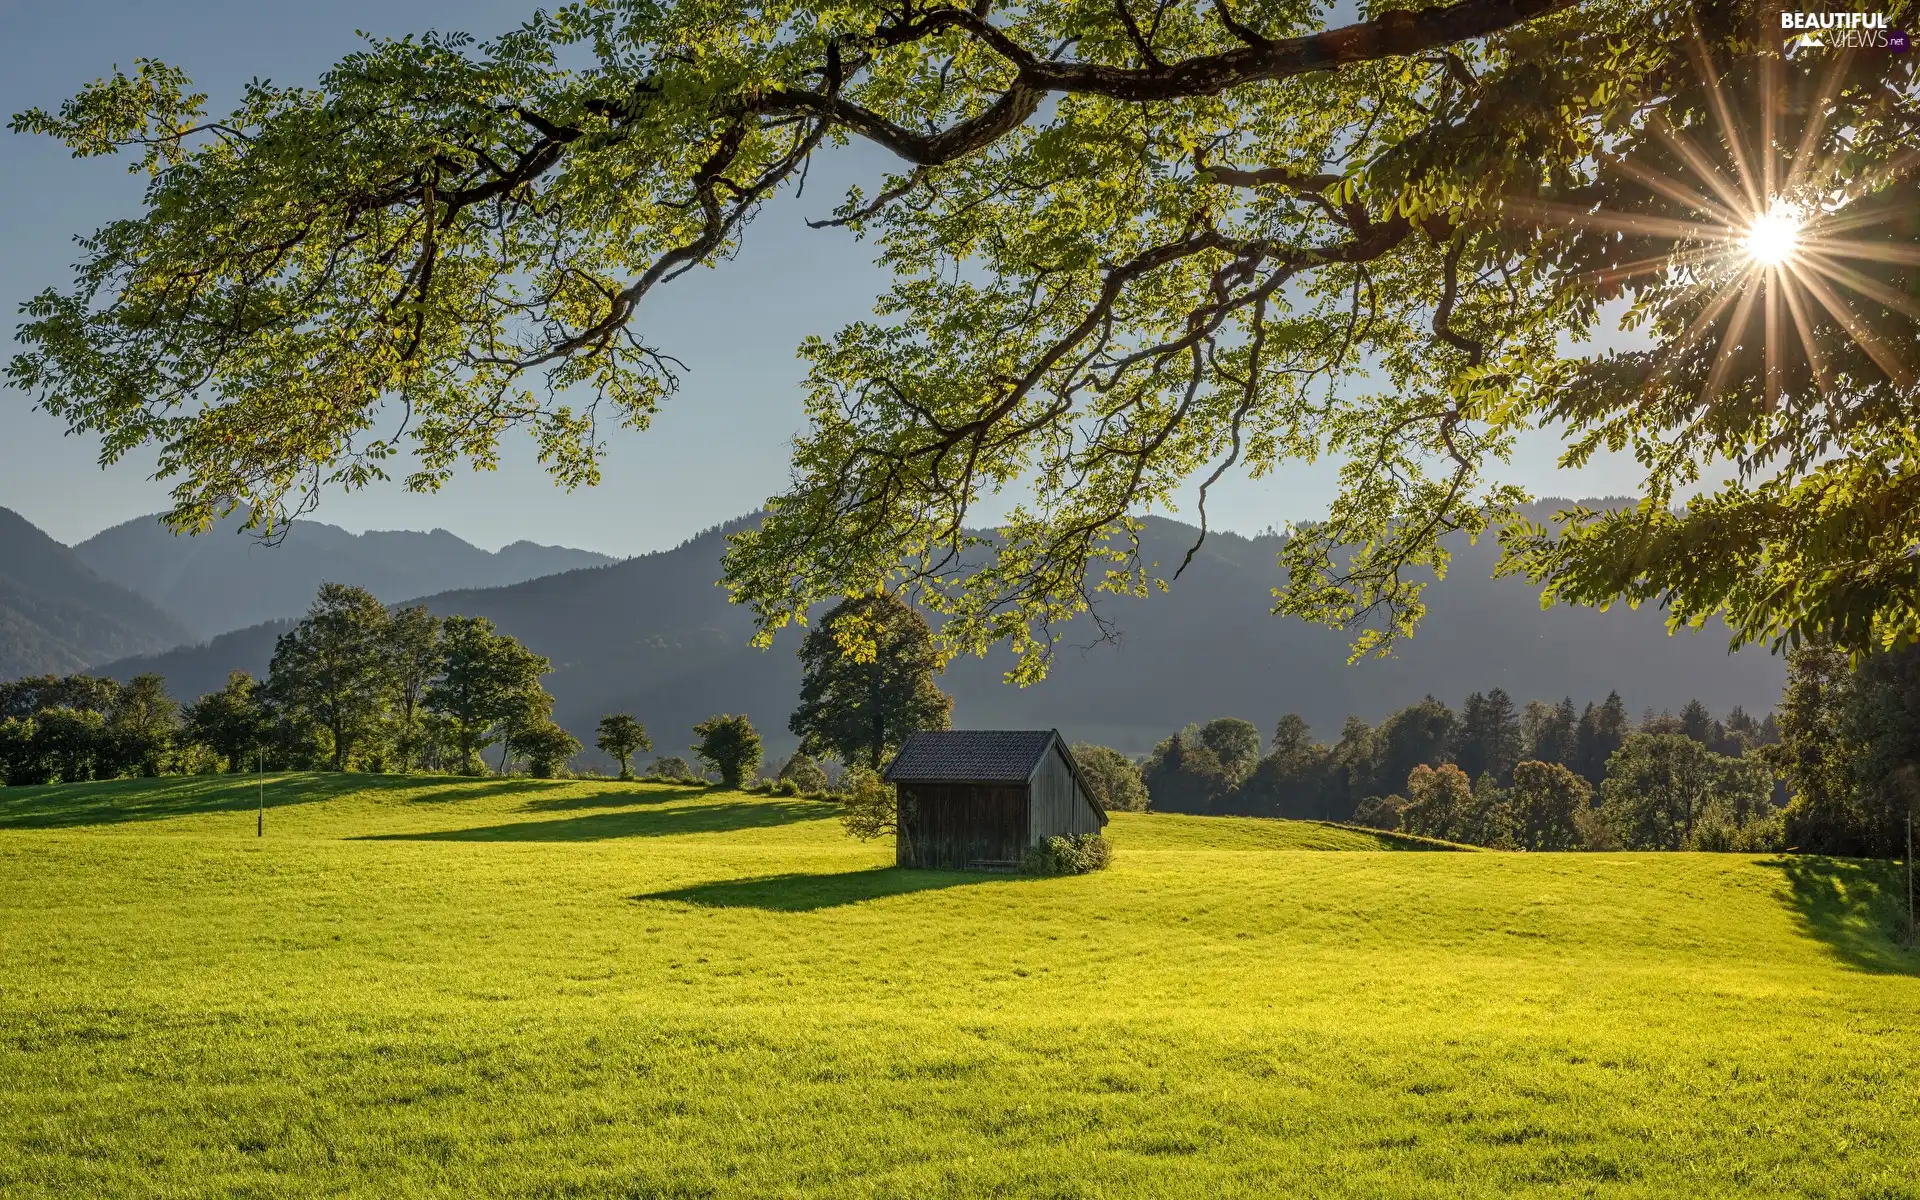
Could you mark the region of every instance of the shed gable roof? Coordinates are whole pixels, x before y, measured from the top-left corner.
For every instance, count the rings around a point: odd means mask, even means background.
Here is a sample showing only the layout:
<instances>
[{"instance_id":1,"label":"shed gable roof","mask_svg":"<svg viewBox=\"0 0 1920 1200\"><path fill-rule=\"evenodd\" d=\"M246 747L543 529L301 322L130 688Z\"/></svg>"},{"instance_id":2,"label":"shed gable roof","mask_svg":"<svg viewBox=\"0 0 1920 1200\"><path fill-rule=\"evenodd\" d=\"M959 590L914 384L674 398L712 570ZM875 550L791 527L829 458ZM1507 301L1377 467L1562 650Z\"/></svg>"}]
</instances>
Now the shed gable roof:
<instances>
[{"instance_id":1,"label":"shed gable roof","mask_svg":"<svg viewBox=\"0 0 1920 1200\"><path fill-rule=\"evenodd\" d=\"M1042 758L1060 738L1056 730L955 730L918 732L911 734L883 775L890 782L990 782L1023 783L1029 780Z\"/></svg>"}]
</instances>

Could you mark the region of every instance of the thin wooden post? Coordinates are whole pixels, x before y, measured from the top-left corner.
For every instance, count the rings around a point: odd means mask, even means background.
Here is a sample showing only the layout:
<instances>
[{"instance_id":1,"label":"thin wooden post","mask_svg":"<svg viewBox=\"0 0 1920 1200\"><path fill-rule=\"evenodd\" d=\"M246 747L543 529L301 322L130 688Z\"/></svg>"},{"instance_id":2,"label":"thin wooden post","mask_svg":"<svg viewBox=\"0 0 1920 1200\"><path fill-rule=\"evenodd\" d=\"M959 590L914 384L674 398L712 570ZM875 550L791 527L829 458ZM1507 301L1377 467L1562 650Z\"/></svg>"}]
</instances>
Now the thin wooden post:
<instances>
[{"instance_id":1,"label":"thin wooden post","mask_svg":"<svg viewBox=\"0 0 1920 1200\"><path fill-rule=\"evenodd\" d=\"M258 808L256 834L257 838L263 838L264 834L264 747L257 749Z\"/></svg>"}]
</instances>

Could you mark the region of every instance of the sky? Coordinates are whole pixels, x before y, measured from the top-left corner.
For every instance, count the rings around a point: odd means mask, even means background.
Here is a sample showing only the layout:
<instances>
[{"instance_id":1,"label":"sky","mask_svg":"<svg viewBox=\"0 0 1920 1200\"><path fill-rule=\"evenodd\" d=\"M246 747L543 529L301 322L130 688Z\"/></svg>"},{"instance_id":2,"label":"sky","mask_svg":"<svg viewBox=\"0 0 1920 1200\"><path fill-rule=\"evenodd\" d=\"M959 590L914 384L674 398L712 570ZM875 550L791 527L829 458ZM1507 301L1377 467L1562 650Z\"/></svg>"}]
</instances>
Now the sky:
<instances>
[{"instance_id":1,"label":"sky","mask_svg":"<svg viewBox=\"0 0 1920 1200\"><path fill-rule=\"evenodd\" d=\"M786 483L789 443L802 424L803 369L794 352L803 338L867 316L887 277L871 263L873 249L843 231L808 229L804 220L830 212L848 183L876 181L890 163L881 151L857 147L816 162L803 197L783 196L757 218L737 259L673 283L642 315L646 335L689 367L681 388L646 432L614 432L599 487L569 493L551 483L522 442L509 442L497 472L463 472L438 494L414 495L393 486L327 494L313 518L353 530L445 528L489 550L522 538L628 556L670 547L698 531L752 510ZM144 56L182 67L221 112L252 76L303 85L360 43L356 31L391 37L433 29L490 36L516 25L537 6L533 0L0 0L0 115L56 106L87 82ZM143 180L112 159L73 160L57 142L0 131L0 303L9 314L46 286L66 287L77 252L72 239L109 220L137 214ZM151 457L99 468L97 440L72 435L18 392L0 387L0 502L67 544L166 507L166 485L152 479ZM1320 463L1256 481L1232 477L1216 487L1208 509L1213 527L1251 533L1322 514L1335 488L1333 467ZM1608 459L1571 473L1555 468L1556 441L1543 434L1524 441L1507 477L1539 495L1586 496L1631 493L1638 475L1632 463Z\"/></svg>"}]
</instances>

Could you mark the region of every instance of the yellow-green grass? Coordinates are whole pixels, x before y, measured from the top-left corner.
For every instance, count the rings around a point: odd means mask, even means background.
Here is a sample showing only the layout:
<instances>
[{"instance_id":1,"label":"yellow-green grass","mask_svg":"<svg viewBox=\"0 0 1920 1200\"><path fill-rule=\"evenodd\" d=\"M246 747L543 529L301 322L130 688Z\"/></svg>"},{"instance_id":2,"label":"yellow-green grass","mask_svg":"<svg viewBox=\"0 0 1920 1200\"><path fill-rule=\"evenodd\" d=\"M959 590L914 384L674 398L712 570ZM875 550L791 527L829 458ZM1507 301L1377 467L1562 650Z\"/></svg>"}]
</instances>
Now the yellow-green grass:
<instances>
[{"instance_id":1,"label":"yellow-green grass","mask_svg":"<svg viewBox=\"0 0 1920 1200\"><path fill-rule=\"evenodd\" d=\"M0 791L0 1196L899 1197L970 1196L1920 1196L1920 960L1891 940L1892 870L1854 862L1747 856L1380 853L1399 843L1356 830L1301 823L1116 814L1114 868L1093 877L1030 879L891 870L886 848L847 841L827 804L612 782L293 776L268 779L265 839L255 839L252 781L206 777Z\"/></svg>"}]
</instances>

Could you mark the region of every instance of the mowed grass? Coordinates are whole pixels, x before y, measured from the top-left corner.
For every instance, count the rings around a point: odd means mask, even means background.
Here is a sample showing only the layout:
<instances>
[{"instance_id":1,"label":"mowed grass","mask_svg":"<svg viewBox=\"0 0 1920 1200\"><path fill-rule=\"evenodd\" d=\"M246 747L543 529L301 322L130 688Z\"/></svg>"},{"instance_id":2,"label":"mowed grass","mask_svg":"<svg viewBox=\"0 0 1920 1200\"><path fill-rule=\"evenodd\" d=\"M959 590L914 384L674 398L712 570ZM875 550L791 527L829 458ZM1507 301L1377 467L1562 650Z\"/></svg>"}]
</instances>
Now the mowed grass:
<instances>
[{"instance_id":1,"label":"mowed grass","mask_svg":"<svg viewBox=\"0 0 1920 1200\"><path fill-rule=\"evenodd\" d=\"M295 776L268 779L267 837L255 839L252 781L208 777L0 791L0 1196L732 1197L1151 1196L1920 1196L1920 961L1890 940L1895 875L1878 865L1778 857L1381 852L1406 843L1311 823L1120 814L1112 821L1117 864L1096 877L1027 879L892 870L889 850L846 840L828 804L618 783Z\"/></svg>"}]
</instances>

